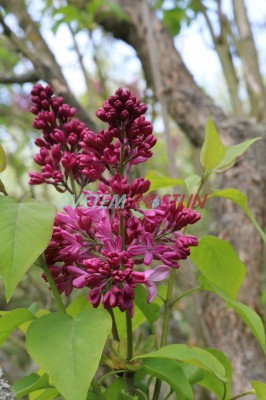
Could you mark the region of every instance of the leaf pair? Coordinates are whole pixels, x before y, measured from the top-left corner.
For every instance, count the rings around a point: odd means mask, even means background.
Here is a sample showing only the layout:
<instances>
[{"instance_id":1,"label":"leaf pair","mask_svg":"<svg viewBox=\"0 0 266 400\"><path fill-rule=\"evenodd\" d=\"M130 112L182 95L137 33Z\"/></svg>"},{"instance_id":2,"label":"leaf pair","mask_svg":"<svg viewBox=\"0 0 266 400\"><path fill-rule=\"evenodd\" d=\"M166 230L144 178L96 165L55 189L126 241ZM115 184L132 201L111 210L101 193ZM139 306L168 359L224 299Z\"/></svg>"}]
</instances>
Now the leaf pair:
<instances>
[{"instance_id":1,"label":"leaf pair","mask_svg":"<svg viewBox=\"0 0 266 400\"><path fill-rule=\"evenodd\" d=\"M224 146L221 141L214 124L209 116L205 129L205 139L201 150L200 159L202 165L205 171L220 173L225 171L234 165L236 161L236 158L243 154L254 142L261 139L260 137L247 140L237 145L229 146Z\"/></svg>"}]
</instances>

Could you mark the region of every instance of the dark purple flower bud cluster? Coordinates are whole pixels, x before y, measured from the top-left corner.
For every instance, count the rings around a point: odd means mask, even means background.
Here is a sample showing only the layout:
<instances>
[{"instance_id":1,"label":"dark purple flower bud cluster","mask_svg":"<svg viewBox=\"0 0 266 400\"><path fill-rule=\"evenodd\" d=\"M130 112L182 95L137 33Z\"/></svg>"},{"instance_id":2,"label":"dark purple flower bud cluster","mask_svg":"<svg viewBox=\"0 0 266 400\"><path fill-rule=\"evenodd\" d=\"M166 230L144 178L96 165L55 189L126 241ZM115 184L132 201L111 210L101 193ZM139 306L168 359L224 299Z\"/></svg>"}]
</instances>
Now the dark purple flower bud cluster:
<instances>
[{"instance_id":1,"label":"dark purple flower bud cluster","mask_svg":"<svg viewBox=\"0 0 266 400\"><path fill-rule=\"evenodd\" d=\"M67 207L56 216L52 239L45 253L48 266L60 293L70 294L73 289L89 287L88 300L97 308L101 302L106 309L117 307L133 316L135 288L138 283L146 286L148 293L147 301L151 302L157 294L156 283L166 278L171 268L179 268L179 260L186 259L190 253L190 246L197 246L197 237L183 234L181 230L188 225L197 222L200 218L199 214L174 201L163 201L156 209L144 210L140 207L141 197L150 189L150 181L140 178L130 180L128 175L132 165L146 161L152 155L151 150L156 141L152 133L152 126L143 115L147 109L130 91L119 88L103 105L96 113L101 120L108 123L108 127L97 134L91 131L81 122L74 118L75 110L64 104L63 99L54 97L50 86L37 85L32 91L33 111L37 116L32 125L43 132L43 138L35 140L40 149L34 160L42 167L42 173L31 173L31 183L51 183L56 186L60 184L68 190L69 186L68 179L70 172L82 190L88 182L99 180L96 203L87 190L87 206ZM123 205L119 202L113 207L115 197L124 199ZM109 179L105 172L109 171Z\"/></svg>"},{"instance_id":2,"label":"dark purple flower bud cluster","mask_svg":"<svg viewBox=\"0 0 266 400\"><path fill-rule=\"evenodd\" d=\"M151 148L156 144L156 139L152 133L152 125L143 116L147 109L146 105L142 104L130 91L119 88L104 104L96 113L98 117L109 124L107 130L102 130L97 134L87 128L85 124L76 118L76 110L65 104L63 98L54 96L51 86L44 87L39 84L34 87L31 93L32 106L30 111L36 115L32 125L36 129L42 131L43 137L35 139L35 143L41 150L35 157L35 162L41 166L41 173L37 172L30 173L30 181L31 185L46 183L51 184L64 191L74 192L71 183L71 177L83 188L90 182L98 180L106 181L102 175L106 169L113 175L117 172L122 162L128 173L132 165L146 161L152 155ZM123 146L123 154L121 154L121 142Z\"/></svg>"}]
</instances>

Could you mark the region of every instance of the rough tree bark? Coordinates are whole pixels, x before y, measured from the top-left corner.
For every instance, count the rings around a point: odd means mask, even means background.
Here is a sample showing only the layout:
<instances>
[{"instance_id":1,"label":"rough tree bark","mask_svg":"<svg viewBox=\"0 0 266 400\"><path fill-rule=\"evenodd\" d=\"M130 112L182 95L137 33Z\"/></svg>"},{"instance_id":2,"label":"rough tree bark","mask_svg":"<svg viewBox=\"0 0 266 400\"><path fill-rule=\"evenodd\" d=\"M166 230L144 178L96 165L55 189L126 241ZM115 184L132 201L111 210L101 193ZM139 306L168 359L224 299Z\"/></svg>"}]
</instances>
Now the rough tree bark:
<instances>
[{"instance_id":1,"label":"rough tree bark","mask_svg":"<svg viewBox=\"0 0 266 400\"><path fill-rule=\"evenodd\" d=\"M237 30L238 37L233 37L236 50L241 61L249 95L251 106L251 114L255 116L260 120L266 121L266 91L261 73L259 68L258 55L246 9L244 0L233 0L233 4L235 23Z\"/></svg>"},{"instance_id":2,"label":"rough tree bark","mask_svg":"<svg viewBox=\"0 0 266 400\"><path fill-rule=\"evenodd\" d=\"M239 81L236 69L234 65L232 53L230 46L229 39L229 23L227 18L225 14L223 13L221 5L221 0L217 1L217 9L219 29L219 33L216 35L213 24L210 18L209 19L208 11L204 4L202 0L198 0L203 15L210 34L213 45L216 51L219 58L227 85L234 115L240 117L244 116L244 112L242 102L239 96Z\"/></svg>"},{"instance_id":3,"label":"rough tree bark","mask_svg":"<svg viewBox=\"0 0 266 400\"><path fill-rule=\"evenodd\" d=\"M15 397L10 387L6 381L3 375L3 372L0 366L0 399L3 400L14 400L15 398Z\"/></svg>"},{"instance_id":4,"label":"rough tree bark","mask_svg":"<svg viewBox=\"0 0 266 400\"><path fill-rule=\"evenodd\" d=\"M80 118L92 129L97 129L93 121L72 93L57 61L54 55L46 43L40 32L38 25L31 17L28 12L25 4L23 0L19 2L19 8L16 0L0 0L0 4L7 13L11 13L15 15L23 32L23 36L17 36L9 27L5 22L0 9L0 20L4 33L9 39L15 50L32 63L34 70L18 76L9 74L0 76L0 83L31 82L42 79L52 84L57 94L64 97L65 101L75 107Z\"/></svg>"},{"instance_id":5,"label":"rough tree bark","mask_svg":"<svg viewBox=\"0 0 266 400\"><path fill-rule=\"evenodd\" d=\"M251 137L260 136L264 138L252 147L245 156L241 158L233 168L220 178L219 187L236 187L247 195L252 209L261 226L265 225L266 170L265 163L266 139L266 126L249 121L226 117L222 111L195 83L174 46L172 38L151 11L150 20L153 24L162 79L163 90L167 100L169 113L190 139L195 146L202 143L207 108L215 122L225 144L237 143ZM201 312L202 322L205 326L207 344L219 348L227 354L234 367L234 380L233 389L236 394L248 388L251 379L264 380L266 369L265 360L260 348L249 332L234 313L226 310L224 304L216 297L211 294L202 296ZM214 204L211 231L232 242L247 267L247 276L238 299L260 312L259 300L263 246L261 239L251 224L240 209L225 201L214 200ZM142 63L147 81L153 86L150 61L148 56L147 29L141 11L141 0L134 1L126 0L112 0L121 6L128 16L128 21L118 21L111 17L101 22L105 29L113 33L115 37L122 39L134 47Z\"/></svg>"}]
</instances>

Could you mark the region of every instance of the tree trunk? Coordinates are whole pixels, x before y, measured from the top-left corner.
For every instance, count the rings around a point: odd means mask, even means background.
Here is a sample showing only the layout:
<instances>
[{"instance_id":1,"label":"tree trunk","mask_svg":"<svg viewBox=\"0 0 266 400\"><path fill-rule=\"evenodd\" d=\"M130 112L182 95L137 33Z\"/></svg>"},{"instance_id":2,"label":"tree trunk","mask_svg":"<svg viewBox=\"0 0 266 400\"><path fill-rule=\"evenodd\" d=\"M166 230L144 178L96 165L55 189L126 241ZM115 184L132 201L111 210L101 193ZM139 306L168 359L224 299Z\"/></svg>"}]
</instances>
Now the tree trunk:
<instances>
[{"instance_id":1,"label":"tree trunk","mask_svg":"<svg viewBox=\"0 0 266 400\"><path fill-rule=\"evenodd\" d=\"M195 83L174 46L173 41L163 25L155 17L151 11L149 20L153 22L163 89L171 116L187 135L194 145L202 145L204 128L206 121L206 107L215 122L223 142L227 145L239 142L251 137L262 136L262 140L252 146L243 158L239 159L235 166L220 178L220 187L236 187L248 196L251 208L262 227L265 223L266 171L265 164L266 140L266 126L249 121L227 118L222 111L213 102ZM233 392L238 393L250 388L250 379L264 380L266 371L265 359L261 350L247 328L243 327L238 317L232 312L227 310L222 302L216 297L210 294L202 295L202 324L207 328L209 341L208 345L219 348L227 354L234 367L234 373ZM247 277L238 298L257 311L260 311L259 301L263 248L262 241L250 222L239 208L224 200L213 200L213 218L210 231L220 237L231 241L247 268ZM115 0L114 2L122 7L129 17L127 21L119 21L113 18L108 18L101 22L107 31L113 32L114 36L124 40L135 48L144 68L147 81L153 85L150 61L148 55L147 28L141 12L141 1Z\"/></svg>"},{"instance_id":2,"label":"tree trunk","mask_svg":"<svg viewBox=\"0 0 266 400\"><path fill-rule=\"evenodd\" d=\"M1 5L5 7L5 11L15 15L24 34L23 38L17 36L5 23L3 18L0 13L0 25L2 25L4 33L13 45L15 49L30 61L34 67L34 73L29 73L28 76L28 81L35 81L38 79L42 79L51 84L54 88L58 96L63 96L66 102L76 108L78 116L85 122L90 129L96 129L96 125L81 105L76 99L69 87L59 65L56 60L54 55L43 38L41 34L37 23L31 19L26 7L24 0L20 1L19 6L16 0L1 0ZM0 75L0 82L7 82L6 79L1 79ZM23 74L24 82L27 74ZM13 83L15 83L17 78L13 78ZM11 77L9 77L9 82L11 82Z\"/></svg>"},{"instance_id":3,"label":"tree trunk","mask_svg":"<svg viewBox=\"0 0 266 400\"><path fill-rule=\"evenodd\" d=\"M14 400L15 398L15 397L10 387L4 378L2 370L0 366L0 399L3 400Z\"/></svg>"},{"instance_id":4,"label":"tree trunk","mask_svg":"<svg viewBox=\"0 0 266 400\"><path fill-rule=\"evenodd\" d=\"M260 120L266 120L266 92L262 76L260 72L258 60L258 56L253 36L248 18L244 0L233 0L234 17L238 33L238 37L235 41L236 50L240 59L242 62L243 70L251 104L251 115L256 117Z\"/></svg>"}]
</instances>

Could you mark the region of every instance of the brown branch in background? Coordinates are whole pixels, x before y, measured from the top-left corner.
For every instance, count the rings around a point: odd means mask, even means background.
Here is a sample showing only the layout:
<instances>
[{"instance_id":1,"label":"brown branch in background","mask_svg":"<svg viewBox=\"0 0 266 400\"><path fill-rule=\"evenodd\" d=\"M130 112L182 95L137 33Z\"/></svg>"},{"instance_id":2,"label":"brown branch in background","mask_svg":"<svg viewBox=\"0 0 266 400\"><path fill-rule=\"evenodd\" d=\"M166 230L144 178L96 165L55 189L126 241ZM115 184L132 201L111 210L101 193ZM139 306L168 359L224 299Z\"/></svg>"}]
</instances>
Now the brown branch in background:
<instances>
[{"instance_id":1,"label":"brown branch in background","mask_svg":"<svg viewBox=\"0 0 266 400\"><path fill-rule=\"evenodd\" d=\"M82 55L76 39L76 34L70 23L68 24L67 24L71 34L73 42L75 52L76 52L78 59L84 78L86 86L87 93L88 95L88 99L90 99L91 86L91 82L87 71L83 61L83 55Z\"/></svg>"},{"instance_id":2,"label":"brown branch in background","mask_svg":"<svg viewBox=\"0 0 266 400\"><path fill-rule=\"evenodd\" d=\"M101 92L104 99L108 98L109 94L108 95L108 90L106 84L106 77L104 76L104 72L101 63L101 61L98 56L98 50L99 48L94 41L93 36L91 31L89 31L89 35L91 42L93 46L93 60L95 64L97 71L98 77L100 81L102 91Z\"/></svg>"},{"instance_id":3,"label":"brown branch in background","mask_svg":"<svg viewBox=\"0 0 266 400\"><path fill-rule=\"evenodd\" d=\"M6 36L12 43L18 51L22 53L33 65L36 73L39 77L41 79L52 85L57 95L64 97L66 102L77 109L77 115L90 129L95 130L97 129L96 125L72 93L62 72L60 67L56 60L54 55L46 43L39 30L38 24L34 21L32 19L27 10L24 0L20 0L19 7L16 0L1 0L1 4L5 9L5 11L14 14L18 21L18 22L24 33L24 37L21 38L15 35L14 33L4 21L4 17L0 15L0 23ZM28 43L31 47L27 46Z\"/></svg>"},{"instance_id":4,"label":"brown branch in background","mask_svg":"<svg viewBox=\"0 0 266 400\"><path fill-rule=\"evenodd\" d=\"M170 173L173 178L177 177L175 157L173 142L171 135L170 128L168 112L167 107L167 102L165 96L164 91L159 64L156 41L156 36L153 27L150 8L146 0L142 0L142 9L144 21L147 29L147 39L148 51L150 59L150 63L152 70L153 79L155 90L156 96L160 103L165 135L167 152L168 158L168 168Z\"/></svg>"},{"instance_id":5,"label":"brown branch in background","mask_svg":"<svg viewBox=\"0 0 266 400\"><path fill-rule=\"evenodd\" d=\"M223 72L227 85L233 110L234 115L239 116L244 116L244 113L242 103L238 93L239 91L239 83L237 73L233 61L229 42L228 41L228 33L227 24L228 24L226 16L223 14L220 1L218 3L218 11L220 34L216 35L211 21L206 8L202 1L198 0L200 8L205 20L211 36L213 44L218 55L222 68Z\"/></svg>"},{"instance_id":6,"label":"brown branch in background","mask_svg":"<svg viewBox=\"0 0 266 400\"><path fill-rule=\"evenodd\" d=\"M0 75L0 83L3 84L12 84L17 83L21 84L29 82L37 82L40 78L39 73L38 75L36 71L30 71L20 75L12 74L8 74Z\"/></svg>"},{"instance_id":7,"label":"brown branch in background","mask_svg":"<svg viewBox=\"0 0 266 400\"><path fill-rule=\"evenodd\" d=\"M245 5L244 0L232 0L233 6L235 23L238 33L238 39L234 42L238 56L242 62L244 75L249 95L251 106L251 115L260 120L266 121L266 88L263 81L262 75L260 71L258 59L258 55L253 36Z\"/></svg>"}]
</instances>

